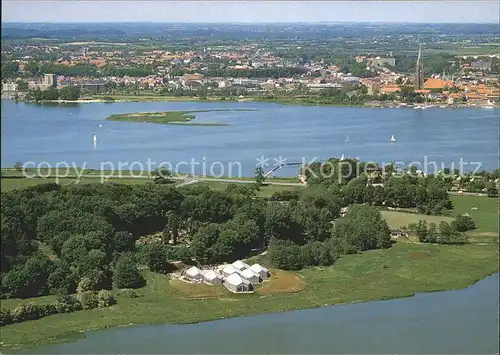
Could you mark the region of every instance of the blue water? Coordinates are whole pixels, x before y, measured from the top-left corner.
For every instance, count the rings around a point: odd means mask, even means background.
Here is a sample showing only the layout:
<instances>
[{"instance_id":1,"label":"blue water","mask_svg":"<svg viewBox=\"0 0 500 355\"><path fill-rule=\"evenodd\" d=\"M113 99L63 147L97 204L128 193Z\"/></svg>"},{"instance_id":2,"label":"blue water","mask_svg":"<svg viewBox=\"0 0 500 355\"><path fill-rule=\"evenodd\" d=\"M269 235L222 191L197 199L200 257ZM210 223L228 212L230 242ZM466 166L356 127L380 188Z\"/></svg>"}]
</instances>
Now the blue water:
<instances>
[{"instance_id":1,"label":"blue water","mask_svg":"<svg viewBox=\"0 0 500 355\"><path fill-rule=\"evenodd\" d=\"M439 169L452 163L458 168L462 158L464 170L474 170L477 161L485 170L498 168L498 140L499 110L430 108L425 110L302 106L284 106L270 103L232 102L157 102L95 103L64 105L40 105L2 101L2 167L12 167L17 161L55 164L61 162L94 168L118 168L118 163L122 161L122 169L139 169L146 166L148 159L156 164L153 169L161 162L168 162L175 171L190 172L192 165L185 165L193 159L197 164L194 172L218 175L252 175L260 156L268 158L266 170L272 168L280 156L288 162L310 162L313 158L324 159L335 156L357 157L362 160L379 162L394 161L401 165L407 165L414 161L419 162L421 171L428 167L428 173L435 172L431 162L436 162ZM196 122L230 123L230 126L218 127L199 126L192 127L146 123L114 122L104 120L109 115L115 113L180 110L222 109L246 108L258 110L247 112L210 112L197 114ZM296 174L296 167L281 170L282 175ZM92 137L96 133L99 142L93 148ZM390 145L389 138L393 133L398 141ZM229 171L229 162L233 162L233 172ZM351 142L345 143L346 136L350 136ZM178 162L187 162L176 168ZM217 160L220 165L210 165Z\"/></svg>"},{"instance_id":2,"label":"blue water","mask_svg":"<svg viewBox=\"0 0 500 355\"><path fill-rule=\"evenodd\" d=\"M409 298L336 306L314 309L237 318L187 325L149 325L88 332L86 338L72 343L31 350L33 354L95 354L99 353L142 354L164 353L175 354L379 354L493 354L498 352L498 274L487 278L468 288L461 290L422 294Z\"/></svg>"}]
</instances>

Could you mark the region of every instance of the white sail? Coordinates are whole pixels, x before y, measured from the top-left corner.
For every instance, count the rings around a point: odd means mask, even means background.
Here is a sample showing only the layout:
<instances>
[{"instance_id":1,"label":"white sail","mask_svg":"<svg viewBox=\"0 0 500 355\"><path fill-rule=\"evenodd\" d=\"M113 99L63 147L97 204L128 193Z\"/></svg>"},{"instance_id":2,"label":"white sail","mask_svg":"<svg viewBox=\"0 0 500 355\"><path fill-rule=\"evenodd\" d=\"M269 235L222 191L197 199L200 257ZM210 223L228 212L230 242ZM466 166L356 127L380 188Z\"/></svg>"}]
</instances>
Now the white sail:
<instances>
[{"instance_id":1,"label":"white sail","mask_svg":"<svg viewBox=\"0 0 500 355\"><path fill-rule=\"evenodd\" d=\"M343 153L340 159L342 162L345 158L344 155Z\"/></svg>"},{"instance_id":2,"label":"white sail","mask_svg":"<svg viewBox=\"0 0 500 355\"><path fill-rule=\"evenodd\" d=\"M394 134L393 134L390 139L390 142L396 142L396 140Z\"/></svg>"},{"instance_id":3,"label":"white sail","mask_svg":"<svg viewBox=\"0 0 500 355\"><path fill-rule=\"evenodd\" d=\"M345 140L345 142L350 142L350 138L348 135Z\"/></svg>"},{"instance_id":4,"label":"white sail","mask_svg":"<svg viewBox=\"0 0 500 355\"><path fill-rule=\"evenodd\" d=\"M96 143L97 141L97 137L94 133L93 138L93 142Z\"/></svg>"}]
</instances>

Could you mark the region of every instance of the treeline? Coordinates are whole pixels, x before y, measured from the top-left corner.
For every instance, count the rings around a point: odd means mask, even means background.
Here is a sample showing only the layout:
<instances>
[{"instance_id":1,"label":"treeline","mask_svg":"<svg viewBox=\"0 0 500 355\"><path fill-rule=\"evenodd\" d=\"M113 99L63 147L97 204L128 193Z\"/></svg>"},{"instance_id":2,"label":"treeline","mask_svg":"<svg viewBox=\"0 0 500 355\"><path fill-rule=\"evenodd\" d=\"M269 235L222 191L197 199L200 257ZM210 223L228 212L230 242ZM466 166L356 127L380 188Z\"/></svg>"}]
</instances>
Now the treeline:
<instances>
[{"instance_id":1,"label":"treeline","mask_svg":"<svg viewBox=\"0 0 500 355\"><path fill-rule=\"evenodd\" d=\"M80 98L81 94L81 90L79 86L71 85L58 89L51 87L45 90L41 90L40 88L32 89L29 90L26 97L28 99L26 100L38 102L45 100L76 100Z\"/></svg>"},{"instance_id":2,"label":"treeline","mask_svg":"<svg viewBox=\"0 0 500 355\"><path fill-rule=\"evenodd\" d=\"M263 68L241 69L208 69L202 73L207 77L222 77L245 78L269 78L292 77L307 73L307 69L298 67L284 67L282 68ZM190 72L180 69L174 69L169 73L173 76L181 76Z\"/></svg>"},{"instance_id":3,"label":"treeline","mask_svg":"<svg viewBox=\"0 0 500 355\"><path fill-rule=\"evenodd\" d=\"M470 216L463 215L459 215L450 223L442 221L437 224L431 221L429 224L424 220L407 226L407 228L413 236L418 238L419 242L426 243L449 244L463 244L468 240L464 232L475 229L475 224Z\"/></svg>"}]
</instances>

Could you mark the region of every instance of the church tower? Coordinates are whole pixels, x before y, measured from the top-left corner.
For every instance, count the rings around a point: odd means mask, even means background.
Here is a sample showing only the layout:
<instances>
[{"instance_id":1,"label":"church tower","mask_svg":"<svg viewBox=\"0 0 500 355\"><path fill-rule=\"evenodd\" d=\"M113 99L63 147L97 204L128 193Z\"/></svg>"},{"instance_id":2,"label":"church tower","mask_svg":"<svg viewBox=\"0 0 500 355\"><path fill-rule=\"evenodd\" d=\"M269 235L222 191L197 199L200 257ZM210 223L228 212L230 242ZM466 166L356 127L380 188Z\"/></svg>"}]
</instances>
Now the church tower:
<instances>
[{"instance_id":1,"label":"church tower","mask_svg":"<svg viewBox=\"0 0 500 355\"><path fill-rule=\"evenodd\" d=\"M421 52L421 45L419 45L419 49L417 61L416 65L415 82L415 89L418 90L422 90L424 85L424 77L423 62Z\"/></svg>"}]
</instances>

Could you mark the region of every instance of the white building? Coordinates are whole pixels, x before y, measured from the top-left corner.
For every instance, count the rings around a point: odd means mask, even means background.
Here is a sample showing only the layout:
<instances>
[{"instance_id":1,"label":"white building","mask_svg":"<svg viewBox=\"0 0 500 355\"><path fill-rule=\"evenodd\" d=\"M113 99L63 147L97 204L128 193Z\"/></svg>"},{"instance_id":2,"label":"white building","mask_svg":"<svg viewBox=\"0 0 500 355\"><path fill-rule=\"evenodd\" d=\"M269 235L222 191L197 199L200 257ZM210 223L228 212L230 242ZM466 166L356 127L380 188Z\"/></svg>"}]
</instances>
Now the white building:
<instances>
[{"instance_id":1,"label":"white building","mask_svg":"<svg viewBox=\"0 0 500 355\"><path fill-rule=\"evenodd\" d=\"M224 285L229 291L234 292L246 292L254 290L250 282L242 277L236 273L235 273L227 277L226 277L224 281Z\"/></svg>"},{"instance_id":2,"label":"white building","mask_svg":"<svg viewBox=\"0 0 500 355\"><path fill-rule=\"evenodd\" d=\"M249 268L249 265L245 263L240 260L238 260L234 262L233 261L232 265L234 268L240 271L242 271Z\"/></svg>"},{"instance_id":3,"label":"white building","mask_svg":"<svg viewBox=\"0 0 500 355\"><path fill-rule=\"evenodd\" d=\"M223 276L219 274L212 270L203 270L200 272L202 272L204 279L205 282L209 284L216 285L222 285L223 283Z\"/></svg>"},{"instance_id":4,"label":"white building","mask_svg":"<svg viewBox=\"0 0 500 355\"><path fill-rule=\"evenodd\" d=\"M250 271L251 270L260 276L261 279L264 280L268 278L270 274L268 269L258 264L254 264L250 267Z\"/></svg>"},{"instance_id":5,"label":"white building","mask_svg":"<svg viewBox=\"0 0 500 355\"><path fill-rule=\"evenodd\" d=\"M227 277L233 274L238 273L239 270L237 269L232 265L226 265L222 270L222 275L223 273L224 277Z\"/></svg>"},{"instance_id":6,"label":"white building","mask_svg":"<svg viewBox=\"0 0 500 355\"><path fill-rule=\"evenodd\" d=\"M259 275L250 269L249 268L244 270L240 273L241 277L242 277L247 280L252 284L260 283L261 280Z\"/></svg>"},{"instance_id":7,"label":"white building","mask_svg":"<svg viewBox=\"0 0 500 355\"><path fill-rule=\"evenodd\" d=\"M200 269L195 266L192 267L186 271L185 275L186 279L193 281L203 281L204 279L204 277Z\"/></svg>"}]
</instances>

